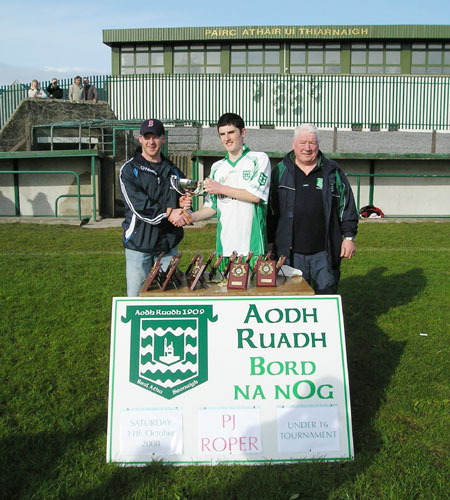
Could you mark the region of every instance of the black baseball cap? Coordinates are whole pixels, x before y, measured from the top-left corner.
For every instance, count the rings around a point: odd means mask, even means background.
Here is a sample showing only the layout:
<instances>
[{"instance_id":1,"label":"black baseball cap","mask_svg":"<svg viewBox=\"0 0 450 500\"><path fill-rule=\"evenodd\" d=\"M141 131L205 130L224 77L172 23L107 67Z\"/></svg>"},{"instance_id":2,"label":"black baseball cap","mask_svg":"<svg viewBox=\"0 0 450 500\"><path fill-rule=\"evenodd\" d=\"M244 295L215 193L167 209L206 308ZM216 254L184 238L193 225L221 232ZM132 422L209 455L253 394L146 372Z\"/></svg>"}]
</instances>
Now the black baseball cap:
<instances>
[{"instance_id":1,"label":"black baseball cap","mask_svg":"<svg viewBox=\"0 0 450 500\"><path fill-rule=\"evenodd\" d=\"M140 135L143 136L148 133L150 133L154 134L158 136L162 136L165 135L165 131L162 122L156 119L148 119L143 122L140 129Z\"/></svg>"}]
</instances>

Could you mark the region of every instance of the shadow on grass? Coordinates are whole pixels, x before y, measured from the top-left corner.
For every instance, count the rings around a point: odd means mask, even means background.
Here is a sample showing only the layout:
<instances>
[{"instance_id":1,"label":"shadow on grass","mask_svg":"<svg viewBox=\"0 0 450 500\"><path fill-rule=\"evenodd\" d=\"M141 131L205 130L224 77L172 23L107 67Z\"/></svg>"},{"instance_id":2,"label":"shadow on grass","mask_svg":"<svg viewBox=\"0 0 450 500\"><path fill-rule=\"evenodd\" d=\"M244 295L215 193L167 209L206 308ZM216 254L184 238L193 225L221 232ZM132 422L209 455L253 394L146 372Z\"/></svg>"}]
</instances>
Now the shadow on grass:
<instances>
[{"instance_id":1,"label":"shadow on grass","mask_svg":"<svg viewBox=\"0 0 450 500\"><path fill-rule=\"evenodd\" d=\"M104 499L136 498L155 499L254 499L286 500L298 493L298 500L322 500L326 498L341 498L339 488L343 488L350 498L357 498L352 489L353 482L373 462L382 446L382 438L374 427L374 421L392 377L396 370L406 343L393 340L378 326L378 318L392 309L407 304L426 287L426 279L421 269L416 269L400 274L386 274L387 268L374 268L366 274L343 279L340 286L344 311L355 448L355 461L345 463L300 463L287 465L192 467L171 467L156 463L143 468L125 468L95 464L98 470L87 474L95 474L96 487L87 488L80 484L76 491L68 492L63 485L51 498ZM80 447L85 448L105 431L106 415L102 414L88 423L83 431L71 434L58 433L27 436L1 443L3 454L1 461L8 467L10 477L8 483L17 485L16 491L6 491L6 498L33 498L33 484L45 482L56 487L61 477L60 466L70 470L70 449ZM73 464L81 479L84 473L83 464ZM92 452L98 455L98 449Z\"/></svg>"}]
</instances>

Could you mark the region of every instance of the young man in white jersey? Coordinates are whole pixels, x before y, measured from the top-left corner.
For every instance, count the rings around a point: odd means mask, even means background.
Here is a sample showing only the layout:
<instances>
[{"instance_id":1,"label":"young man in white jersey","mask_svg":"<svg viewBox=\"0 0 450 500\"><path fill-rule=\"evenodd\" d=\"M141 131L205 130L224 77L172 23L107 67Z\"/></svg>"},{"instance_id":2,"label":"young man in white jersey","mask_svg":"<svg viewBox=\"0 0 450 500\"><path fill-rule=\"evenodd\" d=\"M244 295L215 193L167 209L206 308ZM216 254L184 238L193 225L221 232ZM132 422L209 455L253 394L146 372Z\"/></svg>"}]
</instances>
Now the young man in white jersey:
<instances>
[{"instance_id":1,"label":"young man in white jersey","mask_svg":"<svg viewBox=\"0 0 450 500\"><path fill-rule=\"evenodd\" d=\"M212 165L210 175L204 182L204 188L208 195L205 200L204 207L192 214L192 221L195 222L209 218L217 214L216 252L228 258L235 250L240 255L246 255L250 252L254 253L253 261L261 254L267 253L266 221L267 205L270 185L271 169L270 161L266 153L260 152L253 152L243 143L246 132L244 122L239 115L232 113L226 113L220 117L217 126L219 137L227 152L225 158L216 162Z\"/></svg>"}]
</instances>

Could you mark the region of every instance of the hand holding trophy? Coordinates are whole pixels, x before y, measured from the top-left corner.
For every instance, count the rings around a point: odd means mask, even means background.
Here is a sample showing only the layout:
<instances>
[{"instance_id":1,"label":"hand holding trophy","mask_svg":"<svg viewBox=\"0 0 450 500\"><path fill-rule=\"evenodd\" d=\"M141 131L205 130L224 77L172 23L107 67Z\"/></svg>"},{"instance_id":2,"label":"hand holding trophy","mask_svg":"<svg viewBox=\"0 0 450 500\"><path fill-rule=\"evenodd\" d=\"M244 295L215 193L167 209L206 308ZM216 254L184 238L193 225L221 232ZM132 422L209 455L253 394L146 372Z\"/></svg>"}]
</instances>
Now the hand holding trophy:
<instances>
[{"instance_id":1,"label":"hand holding trophy","mask_svg":"<svg viewBox=\"0 0 450 500\"><path fill-rule=\"evenodd\" d=\"M196 195L203 194L204 189L202 182L184 178L179 178L175 175L171 175L170 181L172 188L176 190L181 196L181 203L183 204L183 208L191 212L192 201L192 197Z\"/></svg>"}]
</instances>

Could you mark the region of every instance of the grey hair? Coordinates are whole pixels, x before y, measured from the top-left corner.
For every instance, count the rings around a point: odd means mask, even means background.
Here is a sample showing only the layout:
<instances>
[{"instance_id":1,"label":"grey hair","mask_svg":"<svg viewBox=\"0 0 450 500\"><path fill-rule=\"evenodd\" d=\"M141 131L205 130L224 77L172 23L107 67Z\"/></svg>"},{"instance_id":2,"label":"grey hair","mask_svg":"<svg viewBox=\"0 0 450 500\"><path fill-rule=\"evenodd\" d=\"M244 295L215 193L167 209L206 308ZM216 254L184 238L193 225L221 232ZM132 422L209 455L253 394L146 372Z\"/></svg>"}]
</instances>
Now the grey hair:
<instances>
[{"instance_id":1,"label":"grey hair","mask_svg":"<svg viewBox=\"0 0 450 500\"><path fill-rule=\"evenodd\" d=\"M294 134L294 141L296 140L300 132L307 132L316 134L317 142L319 142L319 132L316 126L307 122L296 127Z\"/></svg>"}]
</instances>

